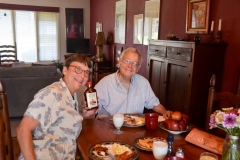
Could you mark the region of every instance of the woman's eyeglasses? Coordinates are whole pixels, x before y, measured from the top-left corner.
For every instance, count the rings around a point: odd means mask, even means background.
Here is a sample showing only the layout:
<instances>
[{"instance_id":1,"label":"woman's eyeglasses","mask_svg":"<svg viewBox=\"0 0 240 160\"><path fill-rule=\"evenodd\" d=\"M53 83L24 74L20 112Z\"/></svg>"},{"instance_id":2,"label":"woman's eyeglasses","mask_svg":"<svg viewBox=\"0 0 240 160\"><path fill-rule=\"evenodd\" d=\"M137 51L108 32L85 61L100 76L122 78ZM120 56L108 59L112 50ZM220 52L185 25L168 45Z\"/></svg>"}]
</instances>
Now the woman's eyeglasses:
<instances>
[{"instance_id":1,"label":"woman's eyeglasses","mask_svg":"<svg viewBox=\"0 0 240 160\"><path fill-rule=\"evenodd\" d=\"M82 74L80 73L84 72L84 76L87 77L89 76L91 72L88 70L84 70L81 68L77 66L71 65L68 66L73 67L74 67L75 71L77 74Z\"/></svg>"}]
</instances>

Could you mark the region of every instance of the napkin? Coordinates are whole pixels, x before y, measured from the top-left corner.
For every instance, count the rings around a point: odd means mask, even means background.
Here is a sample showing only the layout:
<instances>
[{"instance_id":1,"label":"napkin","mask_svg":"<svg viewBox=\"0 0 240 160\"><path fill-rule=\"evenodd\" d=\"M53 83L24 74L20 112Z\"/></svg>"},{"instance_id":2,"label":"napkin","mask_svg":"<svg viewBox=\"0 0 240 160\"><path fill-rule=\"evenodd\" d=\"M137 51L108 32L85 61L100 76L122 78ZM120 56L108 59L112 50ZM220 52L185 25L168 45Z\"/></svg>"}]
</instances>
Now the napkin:
<instances>
[{"instance_id":1,"label":"napkin","mask_svg":"<svg viewBox=\"0 0 240 160\"><path fill-rule=\"evenodd\" d=\"M166 119L162 116L159 116L158 118L158 122L161 122L165 120Z\"/></svg>"}]
</instances>

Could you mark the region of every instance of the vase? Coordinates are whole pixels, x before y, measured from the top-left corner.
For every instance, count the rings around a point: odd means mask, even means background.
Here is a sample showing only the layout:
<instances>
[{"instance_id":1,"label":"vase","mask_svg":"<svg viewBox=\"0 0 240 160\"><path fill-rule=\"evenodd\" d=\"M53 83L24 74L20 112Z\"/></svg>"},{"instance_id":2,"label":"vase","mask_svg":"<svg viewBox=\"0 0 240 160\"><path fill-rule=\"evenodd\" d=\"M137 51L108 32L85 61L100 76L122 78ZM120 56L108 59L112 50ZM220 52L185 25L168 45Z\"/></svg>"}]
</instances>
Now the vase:
<instances>
[{"instance_id":1,"label":"vase","mask_svg":"<svg viewBox=\"0 0 240 160\"><path fill-rule=\"evenodd\" d=\"M232 136L227 134L225 140L224 138L223 147L222 156L222 160L240 160L240 137L238 136Z\"/></svg>"}]
</instances>

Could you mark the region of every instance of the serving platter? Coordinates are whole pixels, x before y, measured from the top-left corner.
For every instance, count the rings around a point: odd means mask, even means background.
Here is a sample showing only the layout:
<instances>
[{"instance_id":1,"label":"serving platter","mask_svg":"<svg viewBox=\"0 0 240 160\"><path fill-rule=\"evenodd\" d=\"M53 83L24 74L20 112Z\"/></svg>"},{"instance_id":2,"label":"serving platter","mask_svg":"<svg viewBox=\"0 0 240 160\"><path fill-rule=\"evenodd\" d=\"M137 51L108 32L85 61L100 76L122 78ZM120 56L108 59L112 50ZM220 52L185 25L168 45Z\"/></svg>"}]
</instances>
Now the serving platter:
<instances>
[{"instance_id":1,"label":"serving platter","mask_svg":"<svg viewBox=\"0 0 240 160\"><path fill-rule=\"evenodd\" d=\"M94 145L89 149L88 153L91 158L95 160L101 159L108 160L117 159L115 160L121 159L117 157L119 156L123 156L123 154L115 154L115 152L119 152L122 150L124 151L122 152L128 151L128 156L129 154L133 155L127 160L134 160L138 158L139 156L139 152L137 148L131 145L124 142L114 141L107 141L105 142L101 142ZM102 151L99 153L97 153L96 148L99 148L97 147L102 147L107 148L106 151ZM117 146L118 148L115 147Z\"/></svg>"},{"instance_id":2,"label":"serving platter","mask_svg":"<svg viewBox=\"0 0 240 160\"><path fill-rule=\"evenodd\" d=\"M152 151L152 142L157 139L162 140L160 141L168 142L164 139L159 137L139 137L141 138L137 138L134 142L134 145L139 149L146 151Z\"/></svg>"},{"instance_id":3,"label":"serving platter","mask_svg":"<svg viewBox=\"0 0 240 160\"><path fill-rule=\"evenodd\" d=\"M192 125L191 124L187 126L187 129L183 131L174 131L166 129L163 125L161 121L159 124L159 126L160 128L167 131L172 134L180 134L185 132L189 132L192 128Z\"/></svg>"}]
</instances>

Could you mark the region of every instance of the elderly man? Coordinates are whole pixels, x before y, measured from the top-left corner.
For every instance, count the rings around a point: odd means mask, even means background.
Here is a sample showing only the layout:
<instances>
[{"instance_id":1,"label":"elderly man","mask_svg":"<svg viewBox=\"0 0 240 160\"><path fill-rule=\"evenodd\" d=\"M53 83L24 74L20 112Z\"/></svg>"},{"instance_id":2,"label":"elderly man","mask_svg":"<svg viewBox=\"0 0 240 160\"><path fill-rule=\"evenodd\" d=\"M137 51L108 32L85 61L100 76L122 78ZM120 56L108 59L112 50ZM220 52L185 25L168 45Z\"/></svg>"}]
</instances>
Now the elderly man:
<instances>
[{"instance_id":1,"label":"elderly man","mask_svg":"<svg viewBox=\"0 0 240 160\"><path fill-rule=\"evenodd\" d=\"M20 160L27 159L31 160L40 159L52 159L56 160L71 159L75 159L76 147L76 139L79 135L81 131L83 117L92 115L96 113L97 108L89 111L84 108L84 113L80 116L78 109L78 104L76 92L78 90L85 85L88 80L90 72L89 69L91 66L90 59L83 55L76 54L68 58L62 71L64 76L59 82L56 82L42 89L35 95L33 101L29 105L24 115L24 117L17 129L17 136L21 151L19 158Z\"/></svg>"},{"instance_id":2,"label":"elderly man","mask_svg":"<svg viewBox=\"0 0 240 160\"><path fill-rule=\"evenodd\" d=\"M155 96L147 79L140 75L136 74L141 66L142 59L140 54L137 49L133 48L126 48L121 54L119 62L119 69L117 72L107 76L102 79L96 84L95 88L97 92L99 99L99 107L98 115L99 117L104 116L110 116L116 113L143 113L144 107L151 109L161 114L167 119L170 115L170 111L166 111L163 105L160 104L159 99Z\"/></svg>"}]
</instances>

